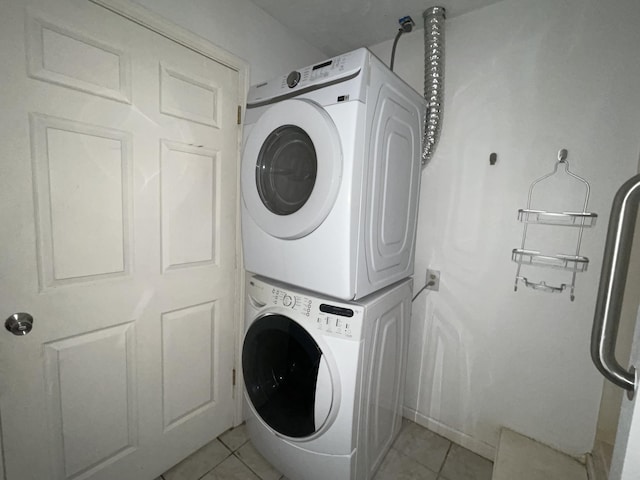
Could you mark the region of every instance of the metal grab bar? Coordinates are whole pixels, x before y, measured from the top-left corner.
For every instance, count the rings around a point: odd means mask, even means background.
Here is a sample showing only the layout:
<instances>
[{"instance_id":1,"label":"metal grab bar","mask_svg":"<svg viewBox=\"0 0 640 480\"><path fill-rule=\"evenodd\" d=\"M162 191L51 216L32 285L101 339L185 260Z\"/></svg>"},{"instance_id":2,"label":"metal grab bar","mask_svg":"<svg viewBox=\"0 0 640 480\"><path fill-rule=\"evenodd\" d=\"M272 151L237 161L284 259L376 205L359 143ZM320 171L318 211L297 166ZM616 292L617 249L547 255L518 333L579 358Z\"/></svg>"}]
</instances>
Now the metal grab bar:
<instances>
[{"instance_id":1,"label":"metal grab bar","mask_svg":"<svg viewBox=\"0 0 640 480\"><path fill-rule=\"evenodd\" d=\"M591 339L591 356L595 365L605 378L634 394L635 370L633 366L628 371L620 365L615 356L616 341L628 268L640 198L640 174L633 177L623 184L614 197L607 235Z\"/></svg>"}]
</instances>

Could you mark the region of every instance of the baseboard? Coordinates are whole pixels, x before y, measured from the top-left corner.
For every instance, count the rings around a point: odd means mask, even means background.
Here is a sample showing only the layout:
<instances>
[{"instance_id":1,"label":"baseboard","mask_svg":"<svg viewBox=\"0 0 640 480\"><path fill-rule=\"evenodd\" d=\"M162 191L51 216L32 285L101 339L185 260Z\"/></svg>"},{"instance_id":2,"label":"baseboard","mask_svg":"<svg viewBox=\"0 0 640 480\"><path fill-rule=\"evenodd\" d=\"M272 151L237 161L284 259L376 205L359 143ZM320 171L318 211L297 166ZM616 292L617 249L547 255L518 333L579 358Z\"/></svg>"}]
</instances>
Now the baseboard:
<instances>
[{"instance_id":1,"label":"baseboard","mask_svg":"<svg viewBox=\"0 0 640 480\"><path fill-rule=\"evenodd\" d=\"M479 455L494 462L496 451L496 447L474 438L462 432L456 430L438 421L424 415L412 409L405 406L403 409L403 416L408 419L422 426Z\"/></svg>"}]
</instances>

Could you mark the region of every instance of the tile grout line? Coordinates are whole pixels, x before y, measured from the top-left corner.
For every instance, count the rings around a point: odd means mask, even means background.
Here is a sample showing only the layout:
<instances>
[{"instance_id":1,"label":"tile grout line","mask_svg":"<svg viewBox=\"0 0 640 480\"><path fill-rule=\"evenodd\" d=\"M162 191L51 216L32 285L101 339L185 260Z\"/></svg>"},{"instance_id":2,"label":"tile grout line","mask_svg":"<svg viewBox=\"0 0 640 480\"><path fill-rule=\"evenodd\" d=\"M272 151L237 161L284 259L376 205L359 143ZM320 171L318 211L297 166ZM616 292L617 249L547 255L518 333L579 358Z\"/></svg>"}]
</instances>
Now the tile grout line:
<instances>
[{"instance_id":1,"label":"tile grout line","mask_svg":"<svg viewBox=\"0 0 640 480\"><path fill-rule=\"evenodd\" d=\"M450 453L453 446L453 442L449 441L449 446L446 453L443 461L437 473L437 476L439 480L440 478L443 470Z\"/></svg>"},{"instance_id":2,"label":"tile grout line","mask_svg":"<svg viewBox=\"0 0 640 480\"><path fill-rule=\"evenodd\" d=\"M228 455L209 470L197 479L195 480L200 480L210 473L211 472L231 456L233 455L233 453L223 442L218 439L220 438L217 438L213 441L217 440L229 453Z\"/></svg>"},{"instance_id":3,"label":"tile grout line","mask_svg":"<svg viewBox=\"0 0 640 480\"><path fill-rule=\"evenodd\" d=\"M246 467L255 475L261 480L263 480L261 476L255 471L237 455L236 456L237 449L236 452L231 453Z\"/></svg>"},{"instance_id":4,"label":"tile grout line","mask_svg":"<svg viewBox=\"0 0 640 480\"><path fill-rule=\"evenodd\" d=\"M251 441L247 438L241 445L234 450L233 449L233 453L236 453L238 451L248 443Z\"/></svg>"},{"instance_id":5,"label":"tile grout line","mask_svg":"<svg viewBox=\"0 0 640 480\"><path fill-rule=\"evenodd\" d=\"M257 472L250 467L241 457L237 455L237 452L244 446L250 442L250 440L248 439L232 452L233 457L234 456L255 475L261 480L264 480L262 476ZM283 477L282 473L278 480Z\"/></svg>"}]
</instances>

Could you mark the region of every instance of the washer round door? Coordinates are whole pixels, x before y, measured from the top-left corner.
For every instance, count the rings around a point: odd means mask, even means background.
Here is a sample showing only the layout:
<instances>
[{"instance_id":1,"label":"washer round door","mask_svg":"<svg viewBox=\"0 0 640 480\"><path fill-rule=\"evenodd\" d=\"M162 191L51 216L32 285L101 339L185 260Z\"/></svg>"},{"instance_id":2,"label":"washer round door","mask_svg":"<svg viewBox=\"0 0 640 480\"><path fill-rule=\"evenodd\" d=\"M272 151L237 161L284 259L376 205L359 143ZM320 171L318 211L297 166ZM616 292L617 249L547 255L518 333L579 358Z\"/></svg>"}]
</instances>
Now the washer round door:
<instances>
[{"instance_id":1,"label":"washer round door","mask_svg":"<svg viewBox=\"0 0 640 480\"><path fill-rule=\"evenodd\" d=\"M329 419L333 402L334 391L327 362L318 344L308 332L298 323L284 315L270 314L261 317L254 321L246 333L242 354L242 367L247 396L257 415L272 429L280 435L295 438L302 438L311 436L322 429Z\"/></svg>"},{"instance_id":2,"label":"washer round door","mask_svg":"<svg viewBox=\"0 0 640 480\"><path fill-rule=\"evenodd\" d=\"M241 183L243 199L249 214L264 231L277 238L290 239L300 238L315 230L327 216L334 204L342 175L342 156L339 135L332 118L318 104L305 100L286 100L273 105L260 116L248 135L243 152L242 162Z\"/></svg>"}]
</instances>

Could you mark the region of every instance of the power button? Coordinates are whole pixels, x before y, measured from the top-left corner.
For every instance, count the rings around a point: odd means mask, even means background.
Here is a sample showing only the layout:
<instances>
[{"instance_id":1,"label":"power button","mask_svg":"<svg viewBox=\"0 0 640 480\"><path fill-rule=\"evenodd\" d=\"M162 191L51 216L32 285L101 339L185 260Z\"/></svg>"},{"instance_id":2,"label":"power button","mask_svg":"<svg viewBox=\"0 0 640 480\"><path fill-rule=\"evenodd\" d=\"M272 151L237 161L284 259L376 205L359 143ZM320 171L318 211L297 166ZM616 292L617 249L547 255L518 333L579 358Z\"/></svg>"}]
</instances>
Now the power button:
<instances>
[{"instance_id":1,"label":"power button","mask_svg":"<svg viewBox=\"0 0 640 480\"><path fill-rule=\"evenodd\" d=\"M301 78L301 73L298 71L292 71L287 77L286 81L289 88L294 88L299 82Z\"/></svg>"}]
</instances>

